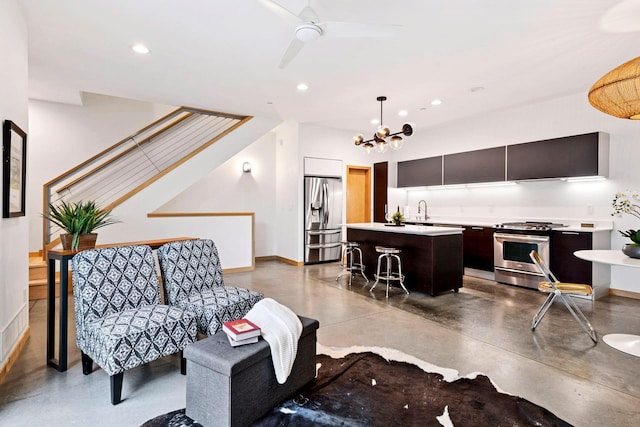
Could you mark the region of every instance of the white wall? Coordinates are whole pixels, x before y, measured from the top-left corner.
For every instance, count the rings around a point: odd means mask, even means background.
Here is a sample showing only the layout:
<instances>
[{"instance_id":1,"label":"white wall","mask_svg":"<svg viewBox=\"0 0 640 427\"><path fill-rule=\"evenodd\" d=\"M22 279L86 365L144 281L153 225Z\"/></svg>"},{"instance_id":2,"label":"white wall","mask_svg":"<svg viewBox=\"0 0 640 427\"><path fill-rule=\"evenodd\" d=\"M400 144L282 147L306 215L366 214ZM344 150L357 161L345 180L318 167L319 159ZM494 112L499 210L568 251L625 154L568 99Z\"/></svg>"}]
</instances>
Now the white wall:
<instances>
[{"instance_id":1,"label":"white wall","mask_svg":"<svg viewBox=\"0 0 640 427\"><path fill-rule=\"evenodd\" d=\"M275 129L276 139L276 196L275 201L277 214L274 219L278 236L276 242L276 255L290 260L303 261L301 244L302 234L302 191L303 186L302 177L302 163L299 145L299 125L293 122L285 121Z\"/></svg>"},{"instance_id":2,"label":"white wall","mask_svg":"<svg viewBox=\"0 0 640 427\"><path fill-rule=\"evenodd\" d=\"M276 254L276 232L274 219L276 215L276 178L276 136L274 132L269 132L248 147L232 157L188 189L159 208L157 212L255 212L255 256L270 256ZM252 164L252 173L242 173L242 165L246 160Z\"/></svg>"},{"instance_id":3,"label":"white wall","mask_svg":"<svg viewBox=\"0 0 640 427\"><path fill-rule=\"evenodd\" d=\"M144 102L108 96L84 93L82 97L83 105L81 106L34 100L29 100L30 136L31 155L29 162L29 195L32 202L28 206L30 222L29 229L29 251L36 251L42 248L42 236L43 184L51 180L94 155L136 132L152 122L176 109L178 107Z\"/></svg>"},{"instance_id":4,"label":"white wall","mask_svg":"<svg viewBox=\"0 0 640 427\"><path fill-rule=\"evenodd\" d=\"M0 218L0 367L5 363L7 357L15 346L18 340L28 327L28 217L16 217L14 218ZM26 23L17 2L13 0L0 1L0 50L4 58L0 71L0 121L12 120L29 135L30 131L28 119L28 40ZM28 135L27 144L27 153L28 159L34 151ZM27 197L27 210L34 200ZM27 186L31 180L27 175Z\"/></svg>"}]
</instances>

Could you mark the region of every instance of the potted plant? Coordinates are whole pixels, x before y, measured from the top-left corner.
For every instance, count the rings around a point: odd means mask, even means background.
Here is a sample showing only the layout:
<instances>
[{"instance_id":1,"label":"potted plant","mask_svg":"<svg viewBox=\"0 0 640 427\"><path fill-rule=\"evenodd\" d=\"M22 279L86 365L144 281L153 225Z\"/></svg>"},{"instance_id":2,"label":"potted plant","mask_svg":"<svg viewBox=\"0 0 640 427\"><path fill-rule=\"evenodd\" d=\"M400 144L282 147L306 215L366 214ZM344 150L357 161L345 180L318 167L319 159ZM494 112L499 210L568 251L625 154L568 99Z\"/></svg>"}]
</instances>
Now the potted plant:
<instances>
[{"instance_id":1,"label":"potted plant","mask_svg":"<svg viewBox=\"0 0 640 427\"><path fill-rule=\"evenodd\" d=\"M404 223L404 218L402 213L399 211L398 211L392 216L392 220L397 226L402 225L403 221Z\"/></svg>"},{"instance_id":2,"label":"potted plant","mask_svg":"<svg viewBox=\"0 0 640 427\"><path fill-rule=\"evenodd\" d=\"M623 214L628 214L640 219L640 195L636 192L628 190L624 192L616 193L612 203L614 211L611 215L615 215L619 216ZM622 250L625 255L634 258L640 258L640 230L629 229L625 231L619 230L621 235L630 239L632 243L625 244Z\"/></svg>"},{"instance_id":3,"label":"potted plant","mask_svg":"<svg viewBox=\"0 0 640 427\"><path fill-rule=\"evenodd\" d=\"M58 205L49 204L49 213L45 217L68 233L60 235L63 249L70 249L74 250L94 248L97 236L93 231L102 227L119 222L111 214L111 210L103 210L93 201L68 202L63 201Z\"/></svg>"}]
</instances>

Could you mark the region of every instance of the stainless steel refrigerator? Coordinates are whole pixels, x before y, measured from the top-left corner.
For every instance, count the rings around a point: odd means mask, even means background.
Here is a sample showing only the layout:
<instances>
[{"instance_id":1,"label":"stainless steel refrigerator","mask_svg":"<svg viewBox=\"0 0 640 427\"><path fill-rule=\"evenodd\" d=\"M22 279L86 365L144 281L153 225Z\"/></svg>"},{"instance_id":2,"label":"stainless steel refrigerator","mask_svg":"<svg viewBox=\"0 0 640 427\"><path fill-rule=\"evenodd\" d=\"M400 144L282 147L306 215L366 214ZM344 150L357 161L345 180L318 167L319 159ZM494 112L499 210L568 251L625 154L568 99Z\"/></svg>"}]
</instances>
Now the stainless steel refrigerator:
<instances>
[{"instance_id":1,"label":"stainless steel refrigerator","mask_svg":"<svg viewBox=\"0 0 640 427\"><path fill-rule=\"evenodd\" d=\"M340 260L341 248L341 228L339 224L342 222L342 179L337 177L316 177L306 176L304 183L305 193L304 197L305 209L305 220L304 227L305 255L304 260L305 264L335 261Z\"/></svg>"}]
</instances>

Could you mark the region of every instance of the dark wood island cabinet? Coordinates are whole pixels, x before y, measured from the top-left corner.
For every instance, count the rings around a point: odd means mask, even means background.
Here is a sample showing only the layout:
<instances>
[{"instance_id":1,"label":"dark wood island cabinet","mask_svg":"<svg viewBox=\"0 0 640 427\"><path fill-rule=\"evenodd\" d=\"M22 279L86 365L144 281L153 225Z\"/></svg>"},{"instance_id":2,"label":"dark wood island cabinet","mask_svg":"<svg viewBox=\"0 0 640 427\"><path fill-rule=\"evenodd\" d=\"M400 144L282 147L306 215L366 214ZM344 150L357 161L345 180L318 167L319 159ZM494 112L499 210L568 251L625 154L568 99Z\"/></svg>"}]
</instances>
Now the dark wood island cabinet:
<instances>
[{"instance_id":1,"label":"dark wood island cabinet","mask_svg":"<svg viewBox=\"0 0 640 427\"><path fill-rule=\"evenodd\" d=\"M405 286L409 289L433 295L452 290L456 291L463 286L463 229L456 227L437 227L410 225L402 227L388 227L383 224L375 223L366 223L362 224L347 224L347 240L360 243L367 273L371 279L375 273L379 254L375 250L375 246L388 246L401 249L402 269L405 276Z\"/></svg>"}]
</instances>

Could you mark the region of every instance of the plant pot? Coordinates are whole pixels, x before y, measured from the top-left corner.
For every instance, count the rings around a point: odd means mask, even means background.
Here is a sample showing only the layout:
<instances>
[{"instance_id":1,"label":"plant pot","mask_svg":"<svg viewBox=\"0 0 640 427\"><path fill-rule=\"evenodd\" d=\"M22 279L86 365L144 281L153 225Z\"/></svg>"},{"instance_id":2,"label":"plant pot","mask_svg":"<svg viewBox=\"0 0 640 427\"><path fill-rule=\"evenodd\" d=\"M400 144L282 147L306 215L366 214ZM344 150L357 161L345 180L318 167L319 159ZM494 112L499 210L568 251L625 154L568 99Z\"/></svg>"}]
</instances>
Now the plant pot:
<instances>
[{"instance_id":1,"label":"plant pot","mask_svg":"<svg viewBox=\"0 0 640 427\"><path fill-rule=\"evenodd\" d=\"M640 245L630 244L625 244L623 247L622 252L629 257L634 258L640 258Z\"/></svg>"},{"instance_id":2,"label":"plant pot","mask_svg":"<svg viewBox=\"0 0 640 427\"><path fill-rule=\"evenodd\" d=\"M97 233L90 233L88 234L80 234L77 251L95 248L96 243L97 239ZM61 234L60 237L62 246L64 250L72 250L73 234Z\"/></svg>"}]
</instances>

